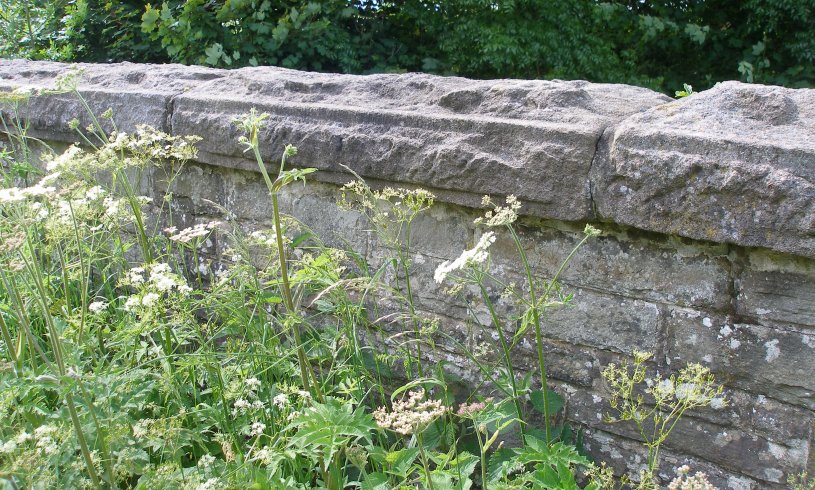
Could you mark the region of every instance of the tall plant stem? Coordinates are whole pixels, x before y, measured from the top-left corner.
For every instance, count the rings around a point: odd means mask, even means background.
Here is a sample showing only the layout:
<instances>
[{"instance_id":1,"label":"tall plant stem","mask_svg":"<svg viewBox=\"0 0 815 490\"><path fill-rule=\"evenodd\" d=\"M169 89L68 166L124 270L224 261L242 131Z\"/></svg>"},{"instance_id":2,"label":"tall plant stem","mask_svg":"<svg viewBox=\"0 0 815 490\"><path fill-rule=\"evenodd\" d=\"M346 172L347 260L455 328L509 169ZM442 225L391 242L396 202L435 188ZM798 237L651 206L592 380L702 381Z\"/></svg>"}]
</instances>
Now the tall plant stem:
<instances>
[{"instance_id":1,"label":"tall plant stem","mask_svg":"<svg viewBox=\"0 0 815 490\"><path fill-rule=\"evenodd\" d=\"M42 276L42 272L34 260L29 260L21 253L20 255L33 280L37 299L48 330L48 335L58 370L58 374L62 379L67 374L62 353L61 341L46 301L48 297ZM92 482L96 488L101 488L100 480L95 468L74 403L72 394L69 392L65 394L65 399L82 455ZM37 257L29 235L27 236L27 243L31 257Z\"/></svg>"},{"instance_id":2,"label":"tall plant stem","mask_svg":"<svg viewBox=\"0 0 815 490\"><path fill-rule=\"evenodd\" d=\"M409 220L407 224L406 236L404 244L404 250L399 249L399 261L404 273L407 298L411 316L411 320L413 324L416 346L416 366L419 377L424 377L421 361L422 356L420 330L416 315L408 261L410 256L410 245L411 223Z\"/></svg>"},{"instance_id":3,"label":"tall plant stem","mask_svg":"<svg viewBox=\"0 0 815 490\"><path fill-rule=\"evenodd\" d=\"M278 256L281 272L282 285L284 300L288 315L296 321L297 315L289 280L286 257L282 233L277 190L266 169L259 150L256 130L250 136L251 146L259 168L269 191L273 209L273 222L275 231ZM289 325L296 345L298 361L302 383L306 391L311 391L311 384L310 379L314 379L314 390L319 401L323 401L323 396L319 384L308 360L303 344L298 324L293 323ZM285 152L282 158L278 176L282 175L285 167L286 157Z\"/></svg>"},{"instance_id":4,"label":"tall plant stem","mask_svg":"<svg viewBox=\"0 0 815 490\"><path fill-rule=\"evenodd\" d=\"M526 274L530 289L530 298L536 341L536 345L544 406L544 426L547 443L551 443L550 416L550 409L548 391L548 380L543 349L543 340L538 299L529 262L519 238L512 224L507 226L515 243L525 269ZM544 302L547 301L554 285L556 284L566 267L577 252L591 236L586 235L572 250L560 266L555 275L549 283L540 300Z\"/></svg>"},{"instance_id":5,"label":"tall plant stem","mask_svg":"<svg viewBox=\"0 0 815 490\"><path fill-rule=\"evenodd\" d=\"M534 325L537 353L544 407L544 427L547 444L551 443L550 416L548 389L548 380L543 349L543 340L541 323L540 319L535 285L528 259L518 236L511 224L507 226L515 243L523 264L529 286L532 315Z\"/></svg>"},{"instance_id":6,"label":"tall plant stem","mask_svg":"<svg viewBox=\"0 0 815 490\"><path fill-rule=\"evenodd\" d=\"M525 438L526 433L523 423L524 417L516 382L514 369L511 361L509 344L507 343L505 334L500 321L494 309L494 307L481 280L476 283L478 283L482 297L489 310L490 315L498 333L505 362L509 377L511 382L512 396L518 418L522 439Z\"/></svg>"},{"instance_id":7,"label":"tall plant stem","mask_svg":"<svg viewBox=\"0 0 815 490\"><path fill-rule=\"evenodd\" d=\"M423 439L421 432L417 432L416 436L417 438L417 444L419 448L420 454L421 459L427 483L429 490L434 490L434 487L431 476L427 456L424 449Z\"/></svg>"}]
</instances>

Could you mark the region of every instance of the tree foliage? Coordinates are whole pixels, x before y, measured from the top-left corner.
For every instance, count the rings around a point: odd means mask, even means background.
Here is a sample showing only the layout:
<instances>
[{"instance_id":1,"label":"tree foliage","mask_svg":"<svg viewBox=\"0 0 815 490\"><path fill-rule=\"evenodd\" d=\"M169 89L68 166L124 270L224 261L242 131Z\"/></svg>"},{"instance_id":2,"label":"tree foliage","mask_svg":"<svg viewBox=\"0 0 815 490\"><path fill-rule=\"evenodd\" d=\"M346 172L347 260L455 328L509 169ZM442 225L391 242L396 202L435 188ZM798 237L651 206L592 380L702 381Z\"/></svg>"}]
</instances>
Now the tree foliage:
<instances>
[{"instance_id":1,"label":"tree foliage","mask_svg":"<svg viewBox=\"0 0 815 490\"><path fill-rule=\"evenodd\" d=\"M800 87L815 85L815 0L747 0L736 2L705 0L419 0L384 1L380 0L164 0L160 3L88 0L0 0L0 56L89 61L175 62L225 67L272 65L309 70L354 73L416 71L484 78L560 78L637 84L672 93L688 83L701 90L726 79Z\"/></svg>"}]
</instances>

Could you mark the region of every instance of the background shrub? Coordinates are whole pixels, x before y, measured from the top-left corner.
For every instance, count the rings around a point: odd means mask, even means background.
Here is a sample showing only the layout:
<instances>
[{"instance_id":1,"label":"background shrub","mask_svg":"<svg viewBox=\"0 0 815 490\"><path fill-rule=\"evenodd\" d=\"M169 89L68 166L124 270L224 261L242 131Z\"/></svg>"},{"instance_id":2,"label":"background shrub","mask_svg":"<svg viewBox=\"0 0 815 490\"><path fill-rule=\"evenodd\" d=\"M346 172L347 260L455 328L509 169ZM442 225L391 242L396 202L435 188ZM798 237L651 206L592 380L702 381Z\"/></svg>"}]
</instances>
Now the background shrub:
<instances>
[{"instance_id":1,"label":"background shrub","mask_svg":"<svg viewBox=\"0 0 815 490\"><path fill-rule=\"evenodd\" d=\"M175 62L225 67L272 65L305 70L350 73L417 71L482 78L555 78L627 83L645 86L672 94L687 82L702 90L718 81L731 79L796 87L815 85L815 28L810 20L815 14L815 0L747 0L740 2L653 0L448 0L436 3L425 0L384 1L372 0L168 0L154 4L138 1L60 0L0 0L0 56L79 61Z\"/></svg>"}]
</instances>

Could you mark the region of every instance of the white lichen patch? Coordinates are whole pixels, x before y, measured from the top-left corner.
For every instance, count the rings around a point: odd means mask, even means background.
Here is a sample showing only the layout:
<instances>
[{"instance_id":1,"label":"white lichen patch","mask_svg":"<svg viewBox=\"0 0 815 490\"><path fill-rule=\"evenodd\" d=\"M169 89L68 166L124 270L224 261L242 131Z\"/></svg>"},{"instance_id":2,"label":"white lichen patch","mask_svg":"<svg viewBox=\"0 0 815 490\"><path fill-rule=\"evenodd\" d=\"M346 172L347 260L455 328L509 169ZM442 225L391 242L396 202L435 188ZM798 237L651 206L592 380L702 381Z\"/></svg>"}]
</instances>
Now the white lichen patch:
<instances>
[{"instance_id":1,"label":"white lichen patch","mask_svg":"<svg viewBox=\"0 0 815 490\"><path fill-rule=\"evenodd\" d=\"M772 362L779 357L781 352L778 346L779 340L774 338L773 340L766 342L764 345L766 349L766 354L765 358L767 362Z\"/></svg>"},{"instance_id":2,"label":"white lichen patch","mask_svg":"<svg viewBox=\"0 0 815 490\"><path fill-rule=\"evenodd\" d=\"M706 318L703 318L702 322L704 326L709 328L712 327L712 322L710 318L708 317L704 317Z\"/></svg>"},{"instance_id":3,"label":"white lichen patch","mask_svg":"<svg viewBox=\"0 0 815 490\"><path fill-rule=\"evenodd\" d=\"M780 460L785 458L787 454L787 450L783 446L776 444L772 442L768 442L768 450L776 459Z\"/></svg>"},{"instance_id":4,"label":"white lichen patch","mask_svg":"<svg viewBox=\"0 0 815 490\"><path fill-rule=\"evenodd\" d=\"M733 490L751 490L756 488L751 481L746 478L734 476L730 476L727 481L728 487Z\"/></svg>"},{"instance_id":5,"label":"white lichen patch","mask_svg":"<svg viewBox=\"0 0 815 490\"><path fill-rule=\"evenodd\" d=\"M785 474L780 470L776 468L765 468L764 472L766 479L773 482L781 482Z\"/></svg>"}]
</instances>

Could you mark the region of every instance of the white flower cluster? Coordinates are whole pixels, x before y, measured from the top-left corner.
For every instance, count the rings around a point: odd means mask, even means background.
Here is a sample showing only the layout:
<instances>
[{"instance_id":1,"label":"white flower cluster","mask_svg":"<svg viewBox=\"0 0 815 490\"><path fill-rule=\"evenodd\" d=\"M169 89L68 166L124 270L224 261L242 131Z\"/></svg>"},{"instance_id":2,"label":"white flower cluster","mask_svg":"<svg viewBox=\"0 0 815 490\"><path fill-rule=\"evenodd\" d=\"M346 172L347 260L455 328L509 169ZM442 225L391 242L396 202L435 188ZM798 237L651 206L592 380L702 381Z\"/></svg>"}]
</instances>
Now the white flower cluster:
<instances>
[{"instance_id":1,"label":"white flower cluster","mask_svg":"<svg viewBox=\"0 0 815 490\"><path fill-rule=\"evenodd\" d=\"M118 149L123 147L129 151L144 158L188 160L194 158L197 153L195 145L201 138L193 136L172 136L147 125L138 125L136 135L123 138L116 134L111 145Z\"/></svg>"},{"instance_id":2,"label":"white flower cluster","mask_svg":"<svg viewBox=\"0 0 815 490\"><path fill-rule=\"evenodd\" d=\"M218 478L213 477L208 479L196 487L196 490L217 490L225 487Z\"/></svg>"},{"instance_id":3,"label":"white flower cluster","mask_svg":"<svg viewBox=\"0 0 815 490\"><path fill-rule=\"evenodd\" d=\"M249 435L252 437L254 437L262 435L266 427L264 423L257 421L251 425L251 430L250 428Z\"/></svg>"},{"instance_id":4,"label":"white flower cluster","mask_svg":"<svg viewBox=\"0 0 815 490\"><path fill-rule=\"evenodd\" d=\"M275 463L275 452L274 452L265 446L250 453L250 460L258 463L264 466L269 466Z\"/></svg>"},{"instance_id":5,"label":"white flower cluster","mask_svg":"<svg viewBox=\"0 0 815 490\"><path fill-rule=\"evenodd\" d=\"M279 409L284 408L290 404L289 396L284 393L280 393L274 397L272 401L272 404Z\"/></svg>"},{"instance_id":6,"label":"white flower cluster","mask_svg":"<svg viewBox=\"0 0 815 490\"><path fill-rule=\"evenodd\" d=\"M134 267L127 272L120 284L138 287L142 289L141 293L128 297L123 308L127 311L136 311L140 308L149 308L155 305L163 295L175 292L182 294L187 294L193 290L188 286L182 277L172 272L170 266L165 263L155 263L146 269L142 267ZM149 270L149 274L145 275Z\"/></svg>"},{"instance_id":7,"label":"white flower cluster","mask_svg":"<svg viewBox=\"0 0 815 490\"><path fill-rule=\"evenodd\" d=\"M435 282L441 284L451 272L467 267L484 263L489 258L488 249L496 240L494 232L487 232L482 235L475 247L469 250L465 250L458 258L451 262L446 261L439 265L435 271L434 276Z\"/></svg>"},{"instance_id":8,"label":"white flower cluster","mask_svg":"<svg viewBox=\"0 0 815 490\"><path fill-rule=\"evenodd\" d=\"M38 183L33 186L24 188L13 187L0 189L0 204L20 202L32 197L47 196L55 192L56 188L52 186L46 186L41 183Z\"/></svg>"},{"instance_id":9,"label":"white flower cluster","mask_svg":"<svg viewBox=\"0 0 815 490\"><path fill-rule=\"evenodd\" d=\"M260 400L255 400L251 402L243 398L238 398L234 403L232 412L234 416L245 414L251 411L262 410L264 407L264 403Z\"/></svg>"},{"instance_id":10,"label":"white flower cluster","mask_svg":"<svg viewBox=\"0 0 815 490\"><path fill-rule=\"evenodd\" d=\"M175 290L183 293L190 293L192 290L180 276L171 272L170 266L165 263L156 263L150 269L149 284L153 286L157 291L166 293Z\"/></svg>"},{"instance_id":11,"label":"white flower cluster","mask_svg":"<svg viewBox=\"0 0 815 490\"><path fill-rule=\"evenodd\" d=\"M249 238L251 242L269 247L276 246L276 234L272 231L262 231L258 230L250 233Z\"/></svg>"},{"instance_id":12,"label":"white flower cluster","mask_svg":"<svg viewBox=\"0 0 815 490\"><path fill-rule=\"evenodd\" d=\"M5 453L10 453L15 451L17 447L22 445L31 440L35 438L33 435L25 431L23 431L14 438L9 440L2 444L0 444L0 454Z\"/></svg>"},{"instance_id":13,"label":"white flower cluster","mask_svg":"<svg viewBox=\"0 0 815 490\"><path fill-rule=\"evenodd\" d=\"M689 475L690 469L686 464L677 469L677 476L667 487L668 490L718 490L708 481L706 473L698 472L691 476Z\"/></svg>"},{"instance_id":14,"label":"white flower cluster","mask_svg":"<svg viewBox=\"0 0 815 490\"><path fill-rule=\"evenodd\" d=\"M474 223L478 225L481 224L492 227L503 226L510 224L516 221L518 217L518 211L520 210L521 204L515 195L509 195L506 199L506 206L501 206L493 204L489 196L485 196L482 200L482 205L487 206L493 206L494 209L486 212L484 217L476 219Z\"/></svg>"},{"instance_id":15,"label":"white flower cluster","mask_svg":"<svg viewBox=\"0 0 815 490\"><path fill-rule=\"evenodd\" d=\"M152 426L155 421L149 418L140 420L132 426L133 436L137 439L142 439L146 437L150 432Z\"/></svg>"},{"instance_id":16,"label":"white flower cluster","mask_svg":"<svg viewBox=\"0 0 815 490\"><path fill-rule=\"evenodd\" d=\"M179 231L176 227L172 227L164 229L164 232L169 235L169 240L182 243L188 243L198 238L205 237L213 230L223 223L219 221L210 221L212 222L197 224L191 227L186 228Z\"/></svg>"},{"instance_id":17,"label":"white flower cluster","mask_svg":"<svg viewBox=\"0 0 815 490\"><path fill-rule=\"evenodd\" d=\"M408 435L419 432L437 418L442 416L449 411L449 407L442 405L441 400L425 400L425 390L410 392L407 398L393 403L393 408L390 413L383 407L378 408L373 414L375 421L380 427L391 430L403 435Z\"/></svg>"},{"instance_id":18,"label":"white flower cluster","mask_svg":"<svg viewBox=\"0 0 815 490\"><path fill-rule=\"evenodd\" d=\"M83 159L86 155L84 151L76 145L72 145L61 154L53 159L48 163L46 165L46 170L50 172L69 167L77 160Z\"/></svg>"},{"instance_id":19,"label":"white flower cluster","mask_svg":"<svg viewBox=\"0 0 815 490\"><path fill-rule=\"evenodd\" d=\"M34 438L36 442L36 447L44 454L50 456L56 454L58 451L58 446L54 438L56 436L57 428L49 425L43 425L34 430Z\"/></svg>"},{"instance_id":20,"label":"white flower cluster","mask_svg":"<svg viewBox=\"0 0 815 490\"><path fill-rule=\"evenodd\" d=\"M47 206L40 202L35 202L31 204L30 208L33 214L34 221L38 222L42 222L46 220L50 214L49 210Z\"/></svg>"},{"instance_id":21,"label":"white flower cluster","mask_svg":"<svg viewBox=\"0 0 815 490\"><path fill-rule=\"evenodd\" d=\"M103 312L107 308L108 304L105 300L101 300L99 301L94 301L88 305L88 309L91 313L95 314L99 314Z\"/></svg>"},{"instance_id":22,"label":"white flower cluster","mask_svg":"<svg viewBox=\"0 0 815 490\"><path fill-rule=\"evenodd\" d=\"M216 458L210 454L203 454L199 459L197 463L197 467L204 469L208 469L216 462Z\"/></svg>"}]
</instances>

